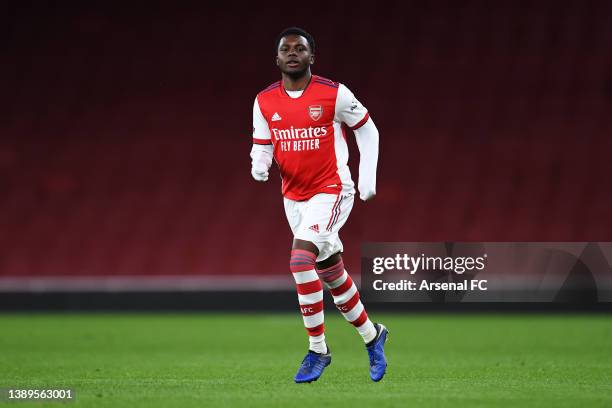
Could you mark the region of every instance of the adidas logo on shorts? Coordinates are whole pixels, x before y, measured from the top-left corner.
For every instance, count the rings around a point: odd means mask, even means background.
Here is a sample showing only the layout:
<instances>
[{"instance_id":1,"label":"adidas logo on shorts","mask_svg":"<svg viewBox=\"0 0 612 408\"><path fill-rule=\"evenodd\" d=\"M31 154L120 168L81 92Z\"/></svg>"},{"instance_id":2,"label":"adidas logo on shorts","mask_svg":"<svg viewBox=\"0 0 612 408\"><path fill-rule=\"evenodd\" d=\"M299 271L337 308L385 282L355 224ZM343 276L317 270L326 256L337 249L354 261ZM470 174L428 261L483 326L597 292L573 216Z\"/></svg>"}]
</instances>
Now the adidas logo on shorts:
<instances>
[{"instance_id":1,"label":"adidas logo on shorts","mask_svg":"<svg viewBox=\"0 0 612 408\"><path fill-rule=\"evenodd\" d=\"M317 233L319 233L319 225L317 224L313 225L312 225L309 229Z\"/></svg>"}]
</instances>

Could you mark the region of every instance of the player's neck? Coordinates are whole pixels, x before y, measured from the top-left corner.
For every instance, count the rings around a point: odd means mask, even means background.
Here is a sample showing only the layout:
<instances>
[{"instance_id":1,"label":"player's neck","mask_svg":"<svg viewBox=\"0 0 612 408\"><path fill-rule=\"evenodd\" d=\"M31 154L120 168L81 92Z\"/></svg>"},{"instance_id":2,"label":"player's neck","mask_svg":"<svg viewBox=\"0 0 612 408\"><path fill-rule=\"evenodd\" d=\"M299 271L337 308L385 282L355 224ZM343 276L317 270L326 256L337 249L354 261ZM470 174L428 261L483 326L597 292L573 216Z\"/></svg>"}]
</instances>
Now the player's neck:
<instances>
[{"instance_id":1,"label":"player's neck","mask_svg":"<svg viewBox=\"0 0 612 408\"><path fill-rule=\"evenodd\" d=\"M283 73L282 76L282 80L284 89L288 91L297 91L304 90L308 85L312 77L310 70L308 69L301 77L295 78Z\"/></svg>"}]
</instances>

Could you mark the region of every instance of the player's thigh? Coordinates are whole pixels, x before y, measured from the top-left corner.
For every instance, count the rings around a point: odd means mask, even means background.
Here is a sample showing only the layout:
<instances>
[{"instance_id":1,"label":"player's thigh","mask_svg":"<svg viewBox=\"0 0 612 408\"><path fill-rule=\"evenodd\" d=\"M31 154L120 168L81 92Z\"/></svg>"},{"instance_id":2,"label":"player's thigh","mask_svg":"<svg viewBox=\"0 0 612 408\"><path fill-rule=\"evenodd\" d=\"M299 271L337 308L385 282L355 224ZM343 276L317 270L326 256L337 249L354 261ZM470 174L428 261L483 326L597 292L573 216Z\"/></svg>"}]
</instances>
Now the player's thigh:
<instances>
[{"instance_id":1,"label":"player's thigh","mask_svg":"<svg viewBox=\"0 0 612 408\"><path fill-rule=\"evenodd\" d=\"M292 200L284 198L284 206L285 212L288 222L293 234L295 235L299 228L302 221L302 208L305 203Z\"/></svg>"},{"instance_id":2,"label":"player's thigh","mask_svg":"<svg viewBox=\"0 0 612 408\"><path fill-rule=\"evenodd\" d=\"M338 233L340 229L347 220L353 205L353 195L317 194L308 201L304 211L302 220L295 234L295 238L311 242L319 249L318 262L325 259L337 252L341 252L343 248Z\"/></svg>"},{"instance_id":3,"label":"player's thigh","mask_svg":"<svg viewBox=\"0 0 612 408\"><path fill-rule=\"evenodd\" d=\"M354 194L340 194L338 200L338 201L332 211L328 225L326 229L333 233L334 232L339 233L340 229L344 226L352 210L354 202Z\"/></svg>"},{"instance_id":4,"label":"player's thigh","mask_svg":"<svg viewBox=\"0 0 612 408\"><path fill-rule=\"evenodd\" d=\"M333 218L329 227L330 234L329 238L321 248L317 261L322 261L327 259L333 255L344 251L343 244L340 238L340 229L344 226L347 221L353 207L354 201L354 195L352 194L341 196Z\"/></svg>"}]
</instances>

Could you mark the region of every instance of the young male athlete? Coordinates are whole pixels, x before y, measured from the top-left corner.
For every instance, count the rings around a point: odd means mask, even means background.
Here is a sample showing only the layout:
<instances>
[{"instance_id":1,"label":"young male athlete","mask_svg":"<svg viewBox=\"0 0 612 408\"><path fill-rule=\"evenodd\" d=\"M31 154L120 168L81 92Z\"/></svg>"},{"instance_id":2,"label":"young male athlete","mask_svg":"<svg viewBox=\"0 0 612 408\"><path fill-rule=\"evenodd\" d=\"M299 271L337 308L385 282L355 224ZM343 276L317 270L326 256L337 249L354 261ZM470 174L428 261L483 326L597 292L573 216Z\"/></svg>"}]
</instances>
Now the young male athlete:
<instances>
[{"instance_id":1,"label":"young male athlete","mask_svg":"<svg viewBox=\"0 0 612 408\"><path fill-rule=\"evenodd\" d=\"M293 27L283 31L276 40L276 63L282 73L282 80L272 84L256 95L253 110L252 176L256 181L266 182L273 157L277 163L282 177L282 190L286 215L294 237L289 266L296 283L300 308L309 338L309 350L295 376L295 382L310 382L318 379L331 360L331 353L325 341L322 280L331 293L335 304L346 319L355 327L365 342L370 361L370 376L373 381L380 381L385 374L387 362L383 351L388 332L384 325L371 322L360 299L358 290L344 268L342 257L343 245L339 238L339 231L346 221L353 205L355 189L347 164L348 156L345 125L354 131L360 153L359 178L358 188L363 202L375 197L376 172L378 153L378 131L367 111L346 86L310 73L315 59L315 42L311 35L299 28Z\"/></svg>"}]
</instances>

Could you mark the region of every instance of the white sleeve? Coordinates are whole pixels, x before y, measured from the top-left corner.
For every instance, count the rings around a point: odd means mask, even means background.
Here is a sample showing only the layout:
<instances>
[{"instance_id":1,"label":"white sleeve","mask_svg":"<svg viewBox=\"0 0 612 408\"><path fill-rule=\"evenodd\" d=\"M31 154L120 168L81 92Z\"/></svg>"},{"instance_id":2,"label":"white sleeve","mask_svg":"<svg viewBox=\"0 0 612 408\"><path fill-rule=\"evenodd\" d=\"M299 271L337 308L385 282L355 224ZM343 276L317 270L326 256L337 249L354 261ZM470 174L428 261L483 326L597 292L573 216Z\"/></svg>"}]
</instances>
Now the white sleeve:
<instances>
[{"instance_id":1,"label":"white sleeve","mask_svg":"<svg viewBox=\"0 0 612 408\"><path fill-rule=\"evenodd\" d=\"M353 131L366 123L369 117L367 109L361 104L350 90L344 85L340 83L338 90L335 109L335 121L346 123Z\"/></svg>"},{"instance_id":2,"label":"white sleeve","mask_svg":"<svg viewBox=\"0 0 612 408\"><path fill-rule=\"evenodd\" d=\"M360 154L358 189L362 200L366 200L373 197L376 193L376 176L378 156L379 146L379 133L371 117L365 124L354 130L356 140Z\"/></svg>"},{"instance_id":3,"label":"white sleeve","mask_svg":"<svg viewBox=\"0 0 612 408\"><path fill-rule=\"evenodd\" d=\"M258 100L259 99L255 98L253 109L253 143L260 144L271 144L271 134L269 129L268 124L263 115L259 106Z\"/></svg>"},{"instance_id":4,"label":"white sleeve","mask_svg":"<svg viewBox=\"0 0 612 408\"><path fill-rule=\"evenodd\" d=\"M271 143L271 137L268 125L260 109L257 98L256 97L253 108L253 145L250 154L252 161L252 168L261 171L266 171L271 167L273 156L273 147Z\"/></svg>"}]
</instances>

